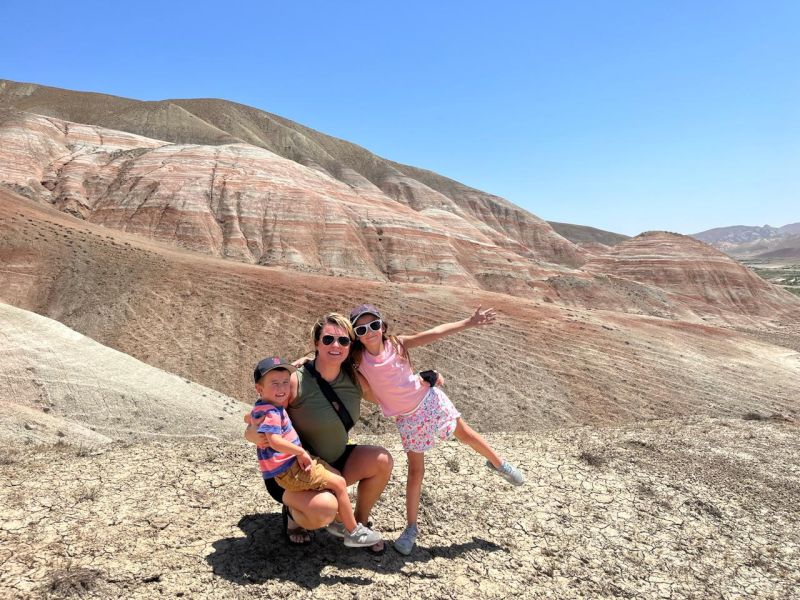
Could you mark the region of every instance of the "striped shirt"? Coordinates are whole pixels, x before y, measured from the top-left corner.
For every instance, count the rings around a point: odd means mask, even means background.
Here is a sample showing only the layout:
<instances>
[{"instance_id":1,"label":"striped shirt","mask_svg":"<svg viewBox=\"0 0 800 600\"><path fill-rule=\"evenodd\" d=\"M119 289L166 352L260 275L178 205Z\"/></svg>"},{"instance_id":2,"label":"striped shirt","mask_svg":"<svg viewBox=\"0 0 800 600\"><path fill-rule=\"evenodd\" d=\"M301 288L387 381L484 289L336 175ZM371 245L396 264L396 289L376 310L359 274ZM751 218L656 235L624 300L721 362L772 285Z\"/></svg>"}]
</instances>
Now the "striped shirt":
<instances>
[{"instance_id":1,"label":"striped shirt","mask_svg":"<svg viewBox=\"0 0 800 600\"><path fill-rule=\"evenodd\" d=\"M251 411L251 422L256 425L258 433L262 433L279 435L294 444L300 446L300 441L284 408L272 405L260 398L254 405ZM282 473L290 468L296 459L295 455L279 452L268 446L262 447L258 446L257 452L259 467L265 479L272 478Z\"/></svg>"}]
</instances>

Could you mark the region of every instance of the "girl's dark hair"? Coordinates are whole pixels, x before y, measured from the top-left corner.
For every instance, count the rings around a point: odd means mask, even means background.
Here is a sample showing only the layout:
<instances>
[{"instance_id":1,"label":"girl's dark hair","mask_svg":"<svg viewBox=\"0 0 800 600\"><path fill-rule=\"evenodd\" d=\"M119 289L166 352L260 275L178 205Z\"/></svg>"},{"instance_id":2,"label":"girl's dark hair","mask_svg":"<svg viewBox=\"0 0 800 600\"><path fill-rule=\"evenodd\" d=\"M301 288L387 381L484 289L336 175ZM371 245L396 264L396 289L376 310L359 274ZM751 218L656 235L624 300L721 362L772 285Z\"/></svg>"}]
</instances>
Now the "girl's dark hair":
<instances>
[{"instance_id":1,"label":"girl's dark hair","mask_svg":"<svg viewBox=\"0 0 800 600\"><path fill-rule=\"evenodd\" d=\"M390 325L383 316L381 317L382 323L382 341L388 341L394 346L395 350L400 357L407 360L413 372L410 356L407 349L395 335L389 333L389 329ZM356 335L350 354L350 358L356 367L360 363L365 347Z\"/></svg>"}]
</instances>

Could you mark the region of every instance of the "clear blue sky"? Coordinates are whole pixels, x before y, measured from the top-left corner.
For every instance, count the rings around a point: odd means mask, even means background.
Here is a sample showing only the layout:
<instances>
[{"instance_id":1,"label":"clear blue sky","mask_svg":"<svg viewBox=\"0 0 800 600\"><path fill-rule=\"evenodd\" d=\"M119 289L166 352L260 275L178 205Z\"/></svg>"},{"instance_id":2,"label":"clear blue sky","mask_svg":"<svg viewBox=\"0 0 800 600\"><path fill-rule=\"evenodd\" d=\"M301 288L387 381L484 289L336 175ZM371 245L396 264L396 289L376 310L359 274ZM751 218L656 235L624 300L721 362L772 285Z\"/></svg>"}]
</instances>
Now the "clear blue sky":
<instances>
[{"instance_id":1,"label":"clear blue sky","mask_svg":"<svg viewBox=\"0 0 800 600\"><path fill-rule=\"evenodd\" d=\"M4 24L0 42L0 78L145 99L216 96L258 107L361 145L383 157L429 169L505 198L545 219L589 225L630 235L658 228L687 234L718 226L784 224L800 221L800 2L673 1L493 2L347 2L201 2L49 2L0 0Z\"/></svg>"}]
</instances>

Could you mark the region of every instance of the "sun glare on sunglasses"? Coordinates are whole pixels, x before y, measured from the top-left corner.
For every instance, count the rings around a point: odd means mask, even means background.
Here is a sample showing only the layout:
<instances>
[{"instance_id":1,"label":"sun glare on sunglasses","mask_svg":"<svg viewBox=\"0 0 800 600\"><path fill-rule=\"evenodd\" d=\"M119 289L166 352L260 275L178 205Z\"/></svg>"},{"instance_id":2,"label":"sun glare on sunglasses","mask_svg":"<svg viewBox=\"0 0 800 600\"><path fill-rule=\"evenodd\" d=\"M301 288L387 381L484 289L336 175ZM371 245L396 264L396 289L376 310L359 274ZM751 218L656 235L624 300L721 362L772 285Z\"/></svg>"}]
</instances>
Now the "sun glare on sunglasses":
<instances>
[{"instance_id":1,"label":"sun glare on sunglasses","mask_svg":"<svg viewBox=\"0 0 800 600\"><path fill-rule=\"evenodd\" d=\"M378 331L380 328L381 330L382 322L380 318L369 323L360 325L354 328L356 335L360 337L366 335L368 329L374 331Z\"/></svg>"},{"instance_id":2,"label":"sun glare on sunglasses","mask_svg":"<svg viewBox=\"0 0 800 600\"><path fill-rule=\"evenodd\" d=\"M322 344L326 346L333 344L334 340L338 342L340 346L345 347L350 345L351 341L349 337L344 336L322 335L321 340Z\"/></svg>"}]
</instances>

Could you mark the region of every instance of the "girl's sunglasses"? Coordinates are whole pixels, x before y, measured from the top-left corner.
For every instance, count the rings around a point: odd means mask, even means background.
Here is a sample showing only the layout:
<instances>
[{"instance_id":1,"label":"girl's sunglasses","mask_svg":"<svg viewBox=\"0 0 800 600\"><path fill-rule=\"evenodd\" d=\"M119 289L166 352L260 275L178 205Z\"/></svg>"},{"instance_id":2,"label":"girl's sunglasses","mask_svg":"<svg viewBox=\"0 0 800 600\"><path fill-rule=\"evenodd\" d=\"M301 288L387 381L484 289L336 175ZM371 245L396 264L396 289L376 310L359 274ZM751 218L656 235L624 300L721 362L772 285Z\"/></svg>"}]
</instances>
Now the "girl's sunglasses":
<instances>
[{"instance_id":1,"label":"girl's sunglasses","mask_svg":"<svg viewBox=\"0 0 800 600\"><path fill-rule=\"evenodd\" d=\"M354 329L355 334L360 337L366 335L368 330L377 331L382 327L382 319L377 319L369 323L357 326Z\"/></svg>"},{"instance_id":2,"label":"girl's sunglasses","mask_svg":"<svg viewBox=\"0 0 800 600\"><path fill-rule=\"evenodd\" d=\"M351 342L350 338L346 336L338 336L338 337L331 335L324 335L320 338L323 345L327 346L332 345L334 341L338 342L340 346L345 347L349 346Z\"/></svg>"}]
</instances>

